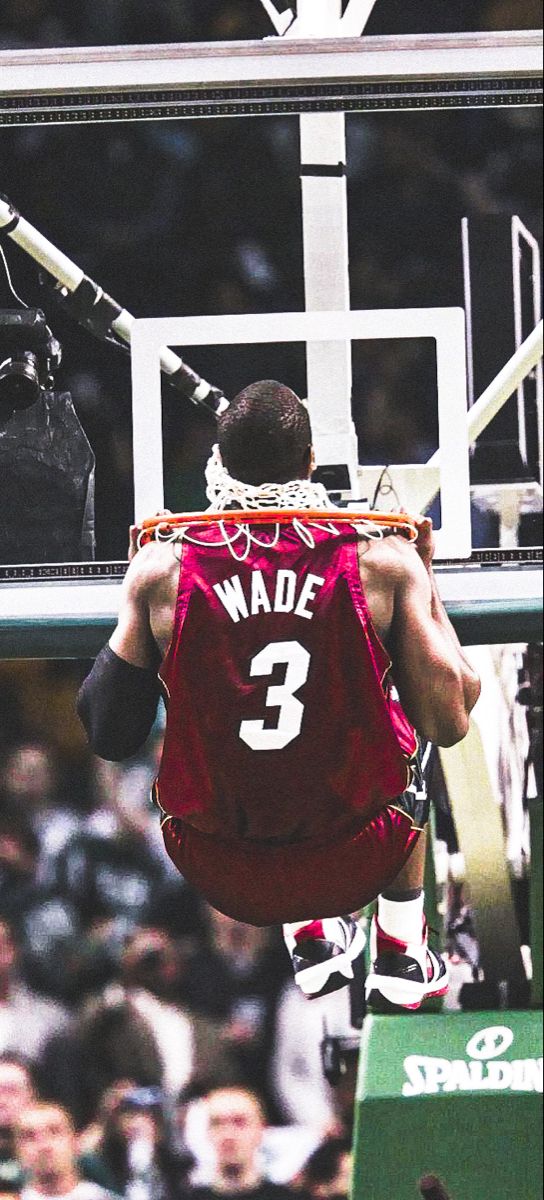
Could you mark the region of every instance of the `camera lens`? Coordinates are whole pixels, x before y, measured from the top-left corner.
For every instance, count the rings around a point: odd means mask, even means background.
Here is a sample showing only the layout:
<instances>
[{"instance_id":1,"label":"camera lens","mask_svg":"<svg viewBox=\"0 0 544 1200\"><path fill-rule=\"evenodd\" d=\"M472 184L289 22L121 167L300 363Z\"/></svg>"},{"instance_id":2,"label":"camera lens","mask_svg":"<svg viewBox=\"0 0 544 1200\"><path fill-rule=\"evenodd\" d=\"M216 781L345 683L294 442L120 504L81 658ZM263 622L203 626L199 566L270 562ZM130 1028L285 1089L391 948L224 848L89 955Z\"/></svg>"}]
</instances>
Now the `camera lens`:
<instances>
[{"instance_id":1,"label":"camera lens","mask_svg":"<svg viewBox=\"0 0 544 1200\"><path fill-rule=\"evenodd\" d=\"M39 367L38 360L35 354L29 351L24 351L7 359L0 364L0 412L9 416L15 411L27 409L37 401L40 395Z\"/></svg>"}]
</instances>

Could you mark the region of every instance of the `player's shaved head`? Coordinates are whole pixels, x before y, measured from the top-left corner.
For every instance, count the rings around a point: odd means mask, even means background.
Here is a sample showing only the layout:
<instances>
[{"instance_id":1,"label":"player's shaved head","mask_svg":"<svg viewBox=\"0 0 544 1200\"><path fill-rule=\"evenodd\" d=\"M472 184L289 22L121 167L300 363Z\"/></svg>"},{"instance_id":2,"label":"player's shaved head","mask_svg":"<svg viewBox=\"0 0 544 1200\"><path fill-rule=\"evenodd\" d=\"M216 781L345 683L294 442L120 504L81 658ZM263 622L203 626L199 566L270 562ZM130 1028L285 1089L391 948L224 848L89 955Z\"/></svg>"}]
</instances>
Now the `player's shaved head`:
<instances>
[{"instance_id":1,"label":"player's shaved head","mask_svg":"<svg viewBox=\"0 0 544 1200\"><path fill-rule=\"evenodd\" d=\"M276 381L267 380L251 384L237 395L219 419L218 440L222 460L231 477L254 486L266 483L285 483L297 478L307 478L311 467L311 430L308 412L304 404L290 388Z\"/></svg>"}]
</instances>

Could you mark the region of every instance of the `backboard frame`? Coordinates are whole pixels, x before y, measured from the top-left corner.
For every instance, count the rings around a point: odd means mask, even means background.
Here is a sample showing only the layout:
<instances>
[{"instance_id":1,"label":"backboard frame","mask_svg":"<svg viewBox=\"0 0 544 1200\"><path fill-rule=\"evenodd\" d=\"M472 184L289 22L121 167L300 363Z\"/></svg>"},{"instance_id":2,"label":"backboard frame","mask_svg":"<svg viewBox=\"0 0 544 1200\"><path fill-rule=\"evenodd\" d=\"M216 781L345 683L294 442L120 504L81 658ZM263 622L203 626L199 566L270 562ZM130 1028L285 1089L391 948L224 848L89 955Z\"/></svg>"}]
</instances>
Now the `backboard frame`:
<instances>
[{"instance_id":1,"label":"backboard frame","mask_svg":"<svg viewBox=\"0 0 544 1200\"><path fill-rule=\"evenodd\" d=\"M533 105L541 102L542 30L483 33L286 42L272 37L263 42L29 50L0 52L0 122L3 126L180 118L292 112L433 110L447 108ZM14 568L14 579L5 568L0 586L0 654L4 657L83 657L94 655L115 623L124 562L28 567L33 583L23 568ZM490 562L437 567L440 591L464 641L522 640L534 637L541 607L540 568L530 555L521 567L490 549Z\"/></svg>"},{"instance_id":2,"label":"backboard frame","mask_svg":"<svg viewBox=\"0 0 544 1200\"><path fill-rule=\"evenodd\" d=\"M132 328L132 353L135 509L136 522L164 508L161 377L159 355L164 346L185 346L287 343L353 342L358 340L424 338L435 339L437 352L438 414L442 519L442 528L437 531L437 558L462 558L471 556L471 532L469 484L469 452L466 415L466 357L464 312L460 307L420 309L352 310L348 312L307 312L137 319ZM319 444L317 440L317 461L319 466ZM312 398L308 403L312 418Z\"/></svg>"}]
</instances>

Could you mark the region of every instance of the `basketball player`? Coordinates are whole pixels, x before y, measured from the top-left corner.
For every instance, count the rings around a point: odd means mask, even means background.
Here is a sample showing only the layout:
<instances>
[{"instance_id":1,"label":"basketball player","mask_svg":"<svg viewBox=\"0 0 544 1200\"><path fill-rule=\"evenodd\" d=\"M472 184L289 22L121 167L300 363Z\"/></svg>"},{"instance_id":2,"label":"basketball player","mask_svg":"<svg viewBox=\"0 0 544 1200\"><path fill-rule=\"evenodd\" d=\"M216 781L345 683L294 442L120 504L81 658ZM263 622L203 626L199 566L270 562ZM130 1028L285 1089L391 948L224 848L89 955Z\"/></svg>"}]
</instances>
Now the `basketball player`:
<instances>
[{"instance_id":1,"label":"basketball player","mask_svg":"<svg viewBox=\"0 0 544 1200\"><path fill-rule=\"evenodd\" d=\"M124 583L118 626L81 689L78 706L94 752L108 759L122 759L137 752L152 728L161 687L168 707L165 743L154 796L162 812L166 849L184 877L216 908L238 920L259 925L282 924L298 985L307 996L322 995L346 984L365 945L362 929L349 915L380 896L371 934L372 967L366 987L371 1000L416 1009L424 999L447 991L447 966L429 946L423 908L423 879L427 806L421 770L419 739L448 747L463 738L480 689L438 596L432 570L432 522L421 517L415 545L398 534L375 541L350 527L338 533L313 528L313 549L289 523L273 545L269 527L257 524L246 558L213 527L192 527L188 540L148 544L133 555ZM221 505L234 508L244 496L260 497L262 481L273 481L280 506L322 507L327 495L309 480L314 464L308 410L290 389L267 380L243 390L219 419L218 446L223 465Z\"/></svg>"}]
</instances>

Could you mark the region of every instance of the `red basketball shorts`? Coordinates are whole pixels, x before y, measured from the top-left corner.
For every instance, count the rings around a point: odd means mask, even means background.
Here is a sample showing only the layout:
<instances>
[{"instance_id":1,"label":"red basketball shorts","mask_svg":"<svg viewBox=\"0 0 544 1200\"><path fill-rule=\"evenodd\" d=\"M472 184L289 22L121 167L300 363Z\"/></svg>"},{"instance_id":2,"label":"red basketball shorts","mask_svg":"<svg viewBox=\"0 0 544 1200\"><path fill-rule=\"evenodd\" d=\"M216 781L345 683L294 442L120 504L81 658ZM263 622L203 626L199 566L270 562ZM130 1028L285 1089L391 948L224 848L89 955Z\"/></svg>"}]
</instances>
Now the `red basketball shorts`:
<instances>
[{"instance_id":1,"label":"red basketball shorts","mask_svg":"<svg viewBox=\"0 0 544 1200\"><path fill-rule=\"evenodd\" d=\"M200 892L214 908L241 922L262 926L337 916L354 912L368 904L395 879L415 846L420 830L414 824L413 817L392 804L371 820L355 835L340 841L330 840L325 843L279 845L274 843L225 841L200 832L176 818L166 818L162 826L167 852L184 878Z\"/></svg>"}]
</instances>

